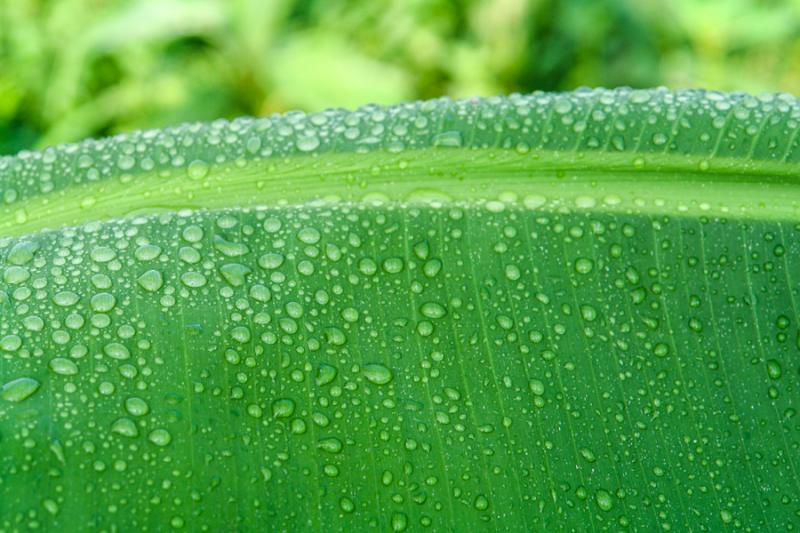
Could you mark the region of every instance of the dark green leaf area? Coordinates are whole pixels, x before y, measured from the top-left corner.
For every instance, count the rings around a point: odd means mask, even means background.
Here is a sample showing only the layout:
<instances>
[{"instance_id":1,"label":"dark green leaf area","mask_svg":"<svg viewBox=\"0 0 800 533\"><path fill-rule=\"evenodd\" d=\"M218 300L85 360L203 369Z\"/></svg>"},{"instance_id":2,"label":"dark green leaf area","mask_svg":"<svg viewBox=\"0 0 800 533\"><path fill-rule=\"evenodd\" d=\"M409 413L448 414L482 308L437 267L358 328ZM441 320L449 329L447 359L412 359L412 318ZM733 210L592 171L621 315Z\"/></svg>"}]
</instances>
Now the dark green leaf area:
<instances>
[{"instance_id":1,"label":"dark green leaf area","mask_svg":"<svg viewBox=\"0 0 800 533\"><path fill-rule=\"evenodd\" d=\"M390 203L181 213L88 225L4 241L0 266L0 530L161 531L171 528L199 531L658 531L788 530L800 523L800 425L796 412L800 381L797 325L800 275L800 227L790 222L520 210L499 204L412 207Z\"/></svg>"}]
</instances>

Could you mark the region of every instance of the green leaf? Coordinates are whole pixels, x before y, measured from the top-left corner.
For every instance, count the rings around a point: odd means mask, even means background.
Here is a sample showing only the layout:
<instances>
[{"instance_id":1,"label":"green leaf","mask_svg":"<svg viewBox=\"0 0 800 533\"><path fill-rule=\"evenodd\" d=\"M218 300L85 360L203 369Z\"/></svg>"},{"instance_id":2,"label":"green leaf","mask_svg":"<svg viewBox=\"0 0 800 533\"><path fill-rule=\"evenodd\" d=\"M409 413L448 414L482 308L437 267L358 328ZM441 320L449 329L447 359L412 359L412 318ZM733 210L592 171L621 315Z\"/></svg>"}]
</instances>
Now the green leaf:
<instances>
[{"instance_id":1,"label":"green leaf","mask_svg":"<svg viewBox=\"0 0 800 533\"><path fill-rule=\"evenodd\" d=\"M800 526L800 333L800 187L798 180L800 102L784 94L760 97L693 91L585 91L453 101L445 100L184 126L68 145L0 160L0 531L47 530L339 531L786 530Z\"/></svg>"}]
</instances>

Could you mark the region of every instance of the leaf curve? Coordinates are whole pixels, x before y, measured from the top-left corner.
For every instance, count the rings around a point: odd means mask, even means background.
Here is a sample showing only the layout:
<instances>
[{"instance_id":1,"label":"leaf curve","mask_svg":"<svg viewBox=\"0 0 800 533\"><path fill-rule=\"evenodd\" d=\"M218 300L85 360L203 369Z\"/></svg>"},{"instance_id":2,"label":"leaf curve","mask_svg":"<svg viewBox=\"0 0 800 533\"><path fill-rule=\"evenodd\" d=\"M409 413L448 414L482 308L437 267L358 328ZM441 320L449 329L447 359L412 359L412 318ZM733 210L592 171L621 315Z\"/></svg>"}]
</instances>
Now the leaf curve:
<instances>
[{"instance_id":1,"label":"leaf curve","mask_svg":"<svg viewBox=\"0 0 800 533\"><path fill-rule=\"evenodd\" d=\"M800 427L797 420L800 196L797 189L799 102L786 94L757 97L697 91L583 91L455 101L446 100L195 125L126 135L0 159L0 268L0 531L66 527L70 530L161 530L394 531L706 530L795 528L800 520Z\"/></svg>"}]
</instances>

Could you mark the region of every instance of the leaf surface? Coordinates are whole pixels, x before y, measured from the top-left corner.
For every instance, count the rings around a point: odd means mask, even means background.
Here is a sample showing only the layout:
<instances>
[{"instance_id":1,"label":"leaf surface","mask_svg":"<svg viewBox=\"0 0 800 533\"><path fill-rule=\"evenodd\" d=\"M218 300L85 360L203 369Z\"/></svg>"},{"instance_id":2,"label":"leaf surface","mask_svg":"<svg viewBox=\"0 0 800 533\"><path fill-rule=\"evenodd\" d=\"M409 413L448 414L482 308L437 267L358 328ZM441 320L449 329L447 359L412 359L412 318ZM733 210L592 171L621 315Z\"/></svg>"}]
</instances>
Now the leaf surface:
<instances>
[{"instance_id":1,"label":"leaf surface","mask_svg":"<svg viewBox=\"0 0 800 533\"><path fill-rule=\"evenodd\" d=\"M800 525L799 351L800 211L798 101L791 97L667 91L597 90L455 101L444 100L183 126L52 148L0 160L0 530L136 531L418 531L788 530Z\"/></svg>"}]
</instances>

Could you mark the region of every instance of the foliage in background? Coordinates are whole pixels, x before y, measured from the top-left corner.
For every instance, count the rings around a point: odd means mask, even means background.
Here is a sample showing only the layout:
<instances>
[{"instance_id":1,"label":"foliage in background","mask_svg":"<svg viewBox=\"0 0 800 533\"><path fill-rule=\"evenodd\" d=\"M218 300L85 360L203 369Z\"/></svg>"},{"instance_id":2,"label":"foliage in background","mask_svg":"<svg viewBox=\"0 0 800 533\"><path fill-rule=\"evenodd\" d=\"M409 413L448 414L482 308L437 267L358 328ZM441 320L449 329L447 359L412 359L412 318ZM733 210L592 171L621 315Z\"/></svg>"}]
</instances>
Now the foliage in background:
<instances>
[{"instance_id":1,"label":"foliage in background","mask_svg":"<svg viewBox=\"0 0 800 533\"><path fill-rule=\"evenodd\" d=\"M261 115L289 109L317 110L333 106L352 107L369 101L383 103L448 94L460 96L541 89L570 89L578 85L701 87L728 90L799 92L800 88L800 31L795 21L800 13L800 1L718 0L612 0L607 2L535 0L0 0L0 153L146 127L242 115Z\"/></svg>"}]
</instances>

